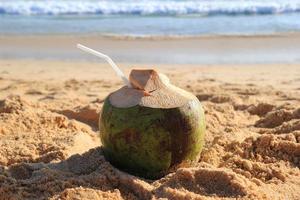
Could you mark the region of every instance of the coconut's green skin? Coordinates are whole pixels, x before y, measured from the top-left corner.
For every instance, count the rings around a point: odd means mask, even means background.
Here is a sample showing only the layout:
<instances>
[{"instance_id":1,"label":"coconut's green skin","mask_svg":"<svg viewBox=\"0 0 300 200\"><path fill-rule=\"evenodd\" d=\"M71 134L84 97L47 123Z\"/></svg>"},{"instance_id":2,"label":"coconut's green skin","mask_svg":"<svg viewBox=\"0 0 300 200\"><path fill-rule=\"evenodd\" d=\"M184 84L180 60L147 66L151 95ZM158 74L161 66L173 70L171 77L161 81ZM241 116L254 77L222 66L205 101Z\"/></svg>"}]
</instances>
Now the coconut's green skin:
<instances>
[{"instance_id":1,"label":"coconut's green skin","mask_svg":"<svg viewBox=\"0 0 300 200\"><path fill-rule=\"evenodd\" d=\"M203 109L199 101L195 98L182 107L166 109L144 107L139 105L127 108L119 108L112 106L108 98L106 98L102 110L100 117L100 136L103 146L104 156L114 165L130 173L147 178L152 179L158 178L175 169L181 166L191 166L198 161L204 142L205 122Z\"/></svg>"}]
</instances>

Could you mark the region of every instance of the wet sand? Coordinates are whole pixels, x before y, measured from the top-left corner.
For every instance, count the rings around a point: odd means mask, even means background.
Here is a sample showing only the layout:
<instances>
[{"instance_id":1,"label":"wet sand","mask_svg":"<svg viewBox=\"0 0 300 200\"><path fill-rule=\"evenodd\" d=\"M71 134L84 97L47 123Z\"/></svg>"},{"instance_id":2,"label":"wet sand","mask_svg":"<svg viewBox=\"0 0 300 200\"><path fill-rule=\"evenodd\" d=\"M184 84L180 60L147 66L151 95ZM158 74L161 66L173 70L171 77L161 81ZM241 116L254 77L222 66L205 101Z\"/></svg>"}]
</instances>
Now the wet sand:
<instances>
[{"instance_id":1,"label":"wet sand","mask_svg":"<svg viewBox=\"0 0 300 200\"><path fill-rule=\"evenodd\" d=\"M158 180L152 181L133 176L119 170L106 161L102 154L98 128L98 118L105 96L123 85L105 64L82 62L56 61L10 60L0 60L0 199L237 199L300 199L300 65L294 64L258 65L202 65L120 64L127 74L131 67L154 67L161 72L166 73L174 84L195 94L204 106L207 124L204 150L196 167L190 168L182 168Z\"/></svg>"},{"instance_id":2,"label":"wet sand","mask_svg":"<svg viewBox=\"0 0 300 200\"><path fill-rule=\"evenodd\" d=\"M96 61L100 60L82 52L75 47L76 43L81 43L109 55L118 62L141 63L153 63L158 64L162 63L175 64L234 64L238 63L242 64L291 63L300 63L300 34L295 33L293 34L278 35L236 36L208 36L172 38L172 37L137 38L129 37L107 37L96 35L42 35L26 36L4 35L0 36L0 59L31 59L62 60L69 61L71 60Z\"/></svg>"}]
</instances>

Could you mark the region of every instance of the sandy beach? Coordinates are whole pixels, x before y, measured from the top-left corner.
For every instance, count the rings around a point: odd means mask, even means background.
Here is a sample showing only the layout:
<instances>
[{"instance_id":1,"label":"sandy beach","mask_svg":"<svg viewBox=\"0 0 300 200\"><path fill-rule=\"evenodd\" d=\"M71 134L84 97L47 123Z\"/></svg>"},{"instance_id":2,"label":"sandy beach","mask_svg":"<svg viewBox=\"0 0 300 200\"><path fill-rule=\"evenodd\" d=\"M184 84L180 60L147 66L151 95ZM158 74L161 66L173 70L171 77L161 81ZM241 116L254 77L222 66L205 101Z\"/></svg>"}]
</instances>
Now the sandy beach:
<instances>
[{"instance_id":1,"label":"sandy beach","mask_svg":"<svg viewBox=\"0 0 300 200\"><path fill-rule=\"evenodd\" d=\"M266 35L232 36L217 36L211 35L195 37L178 37L174 36L166 37L142 37L120 36L103 36L95 34L77 35L0 35L0 59L31 59L77 61L88 61L99 62L99 59L83 53L75 47L77 43L83 44L109 55L118 62L129 63L178 64L266 64L282 63L285 64L300 63L300 58L299 54L300 48L300 33L284 33L282 34Z\"/></svg>"},{"instance_id":2,"label":"sandy beach","mask_svg":"<svg viewBox=\"0 0 300 200\"><path fill-rule=\"evenodd\" d=\"M132 68L154 68L166 74L174 84L195 94L202 103L206 114L207 128L205 139L205 146L197 166L192 168L182 168L158 180L152 181L133 176L119 170L106 161L102 153L98 127L98 118L105 96L123 85L106 64L83 61L27 60L5 59L0 62L0 199L237 199L300 199L300 64L201 65L165 65L156 63L148 64L119 63L127 75Z\"/></svg>"},{"instance_id":3,"label":"sandy beach","mask_svg":"<svg viewBox=\"0 0 300 200\"><path fill-rule=\"evenodd\" d=\"M50 0L0 0L0 200L229 200L300 200L300 0L285 1L279 0L188 0ZM129 82L123 78L123 83L106 61L77 48L78 43L110 56L129 79L132 88L123 87ZM131 69L155 69L142 71ZM109 101L104 101L111 92Z\"/></svg>"}]
</instances>

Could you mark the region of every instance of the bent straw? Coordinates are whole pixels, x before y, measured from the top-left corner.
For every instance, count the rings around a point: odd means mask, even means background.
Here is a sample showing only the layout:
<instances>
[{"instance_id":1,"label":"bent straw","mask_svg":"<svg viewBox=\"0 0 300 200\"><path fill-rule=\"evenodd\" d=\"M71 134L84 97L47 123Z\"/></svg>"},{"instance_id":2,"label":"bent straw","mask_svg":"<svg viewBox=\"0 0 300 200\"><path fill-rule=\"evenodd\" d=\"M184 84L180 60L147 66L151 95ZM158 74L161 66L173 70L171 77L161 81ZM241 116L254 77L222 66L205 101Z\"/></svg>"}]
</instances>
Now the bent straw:
<instances>
[{"instance_id":1,"label":"bent straw","mask_svg":"<svg viewBox=\"0 0 300 200\"><path fill-rule=\"evenodd\" d=\"M77 48L78 48L86 52L94 55L103 59L107 61L119 77L121 78L125 85L128 85L126 86L131 87L131 85L127 78L126 78L124 74L120 69L113 61L110 57L97 51L96 51L85 46L80 44L77 44Z\"/></svg>"}]
</instances>

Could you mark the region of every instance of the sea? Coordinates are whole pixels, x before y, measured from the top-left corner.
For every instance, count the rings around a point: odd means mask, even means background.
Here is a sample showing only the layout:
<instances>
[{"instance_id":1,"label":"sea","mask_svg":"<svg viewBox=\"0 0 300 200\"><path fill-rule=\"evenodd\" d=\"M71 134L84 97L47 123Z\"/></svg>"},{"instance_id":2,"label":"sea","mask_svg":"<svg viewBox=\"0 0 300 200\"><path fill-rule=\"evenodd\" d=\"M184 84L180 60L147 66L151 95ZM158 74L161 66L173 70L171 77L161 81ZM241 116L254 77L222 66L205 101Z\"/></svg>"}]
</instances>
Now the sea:
<instances>
[{"instance_id":1,"label":"sea","mask_svg":"<svg viewBox=\"0 0 300 200\"><path fill-rule=\"evenodd\" d=\"M87 38L94 36L98 38L116 37L135 38L148 41L150 37L151 44L126 42L127 46L114 46L106 45L97 40L97 44L85 42L94 48L110 55L118 62L141 63L198 64L290 63L300 63L300 40L298 34L300 30L300 0L0 0L0 59L68 59L89 60L97 58L87 55L75 48L75 44L80 37L75 37L74 43L68 45L43 43L42 39L26 45L22 39L15 42L10 43L6 36L35 36L32 38L48 38L42 36L57 35L61 36L83 36ZM161 41L165 39L170 42L152 43L153 38ZM192 38L183 41L179 42L178 38ZM207 38L223 38L223 40L213 39L202 39ZM203 38L194 43L194 38ZM235 40L227 38L240 38ZM168 48L169 44L173 48Z\"/></svg>"},{"instance_id":2,"label":"sea","mask_svg":"<svg viewBox=\"0 0 300 200\"><path fill-rule=\"evenodd\" d=\"M300 0L121 0L7 0L0 0L0 35L9 35L60 34L93 34L109 36L154 37L190 37L206 35L267 35L281 33L294 33L300 31Z\"/></svg>"}]
</instances>

